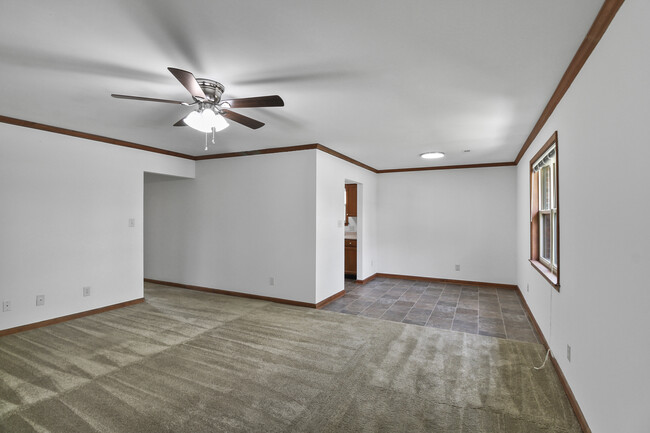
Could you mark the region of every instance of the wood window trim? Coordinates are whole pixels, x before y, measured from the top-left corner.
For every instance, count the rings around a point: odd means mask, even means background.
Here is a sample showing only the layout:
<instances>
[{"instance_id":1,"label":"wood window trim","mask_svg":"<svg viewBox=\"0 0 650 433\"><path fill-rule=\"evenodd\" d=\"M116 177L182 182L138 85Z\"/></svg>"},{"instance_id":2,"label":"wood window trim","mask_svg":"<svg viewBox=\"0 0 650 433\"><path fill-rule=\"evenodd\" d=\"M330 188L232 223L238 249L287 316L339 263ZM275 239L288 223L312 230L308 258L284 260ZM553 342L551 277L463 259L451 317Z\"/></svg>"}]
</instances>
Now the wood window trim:
<instances>
[{"instance_id":1,"label":"wood window trim","mask_svg":"<svg viewBox=\"0 0 650 433\"><path fill-rule=\"evenodd\" d=\"M534 269L540 273L559 293L560 289L560 209L559 204L560 200L559 175L559 162L558 133L556 130L542 147L532 158L529 163L529 181L530 203L530 262ZM556 154L556 175L555 182L557 207L556 214L557 219L556 228L556 251L557 271L555 274L552 270L539 260L539 221L538 217L539 207L539 192L537 187L533 188L533 185L538 185L538 173L533 173L533 165L544 153L554 145Z\"/></svg>"}]
</instances>

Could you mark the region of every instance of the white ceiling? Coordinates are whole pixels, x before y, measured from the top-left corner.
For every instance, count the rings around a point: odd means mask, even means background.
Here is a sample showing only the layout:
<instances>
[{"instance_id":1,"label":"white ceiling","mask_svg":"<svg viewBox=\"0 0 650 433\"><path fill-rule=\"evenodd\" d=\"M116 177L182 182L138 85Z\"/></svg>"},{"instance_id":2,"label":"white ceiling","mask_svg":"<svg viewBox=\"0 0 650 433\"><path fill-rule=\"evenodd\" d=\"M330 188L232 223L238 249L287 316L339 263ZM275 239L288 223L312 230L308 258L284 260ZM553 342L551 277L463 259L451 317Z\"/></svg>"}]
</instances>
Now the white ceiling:
<instances>
[{"instance_id":1,"label":"white ceiling","mask_svg":"<svg viewBox=\"0 0 650 433\"><path fill-rule=\"evenodd\" d=\"M176 105L113 99L111 93L191 101L189 94L165 68L171 66L192 71L195 76L215 79L226 86L225 98L281 94L286 107L234 110L267 123L257 131L235 124L219 133L208 154L319 143L378 169L513 161L599 11L603 0L390 0L323 1L293 0L238 1L192 0L124 0L102 1L74 0L0 0L0 114L194 155L204 154L204 135L189 128L171 127L191 109ZM424 151L443 151L448 157L434 162L422 160L417 156Z\"/></svg>"}]
</instances>

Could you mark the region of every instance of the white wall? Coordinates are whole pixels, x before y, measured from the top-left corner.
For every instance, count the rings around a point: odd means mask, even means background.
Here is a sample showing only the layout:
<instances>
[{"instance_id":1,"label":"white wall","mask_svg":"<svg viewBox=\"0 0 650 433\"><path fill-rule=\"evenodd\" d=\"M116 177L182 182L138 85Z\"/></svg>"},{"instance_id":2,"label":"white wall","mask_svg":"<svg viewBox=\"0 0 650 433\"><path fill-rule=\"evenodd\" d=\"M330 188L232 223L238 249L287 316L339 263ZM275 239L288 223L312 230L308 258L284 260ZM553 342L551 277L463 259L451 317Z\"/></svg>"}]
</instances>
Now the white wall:
<instances>
[{"instance_id":1,"label":"white wall","mask_svg":"<svg viewBox=\"0 0 650 433\"><path fill-rule=\"evenodd\" d=\"M196 167L196 179L168 181L148 179L145 188L145 274L147 278L311 303L315 303L316 201L316 150L198 161ZM275 279L273 287L268 283L271 276Z\"/></svg>"},{"instance_id":2,"label":"white wall","mask_svg":"<svg viewBox=\"0 0 650 433\"><path fill-rule=\"evenodd\" d=\"M518 283L560 364L593 432L648 432L650 428L650 342L650 293L648 286L647 266L650 261L648 218L650 211L647 170L650 159L650 144L647 125L650 118L650 25L650 1L628 0L623 5L602 39L565 96L519 165L517 173L517 253ZM555 292L529 264L529 217L528 162L555 130L558 130L561 240L560 248L561 292ZM566 344L572 347L571 363L566 358Z\"/></svg>"},{"instance_id":3,"label":"white wall","mask_svg":"<svg viewBox=\"0 0 650 433\"><path fill-rule=\"evenodd\" d=\"M0 123L0 300L12 301L11 312L0 312L0 329L6 329L143 297L142 217L143 199L143 172L148 171L185 176L194 176L194 161L187 160ZM45 305L36 307L35 302L36 295L45 295ZM91 297L82 297L83 286L91 286ZM129 218L135 218L135 227L128 228Z\"/></svg>"},{"instance_id":4,"label":"white wall","mask_svg":"<svg viewBox=\"0 0 650 433\"><path fill-rule=\"evenodd\" d=\"M515 167L499 167L379 174L378 193L379 272L383 273L508 284L515 283L515 196ZM460 271L455 271L455 264L460 264Z\"/></svg>"},{"instance_id":5,"label":"white wall","mask_svg":"<svg viewBox=\"0 0 650 433\"><path fill-rule=\"evenodd\" d=\"M316 298L318 302L344 289L344 227L342 223L345 217L344 194L344 187L346 180L358 183L357 190L358 213L357 222L357 279L364 279L376 273L377 243L376 203L377 189L377 174L323 152L317 152L316 198Z\"/></svg>"}]
</instances>

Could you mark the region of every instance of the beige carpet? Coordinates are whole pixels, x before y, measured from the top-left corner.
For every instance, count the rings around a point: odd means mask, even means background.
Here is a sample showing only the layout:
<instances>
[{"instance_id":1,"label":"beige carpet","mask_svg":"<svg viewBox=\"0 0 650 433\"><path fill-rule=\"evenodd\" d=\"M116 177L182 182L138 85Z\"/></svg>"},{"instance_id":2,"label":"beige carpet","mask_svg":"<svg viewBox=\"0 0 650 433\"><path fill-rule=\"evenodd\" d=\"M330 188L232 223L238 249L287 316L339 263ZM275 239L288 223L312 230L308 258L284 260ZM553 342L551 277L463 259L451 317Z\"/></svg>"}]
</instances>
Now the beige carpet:
<instances>
[{"instance_id":1,"label":"beige carpet","mask_svg":"<svg viewBox=\"0 0 650 433\"><path fill-rule=\"evenodd\" d=\"M536 344L519 342L213 294L149 285L145 291L146 303L14 335L0 338L0 432L125 432L529 432L580 432L578 425L553 369L533 370L543 360L544 348Z\"/></svg>"}]
</instances>

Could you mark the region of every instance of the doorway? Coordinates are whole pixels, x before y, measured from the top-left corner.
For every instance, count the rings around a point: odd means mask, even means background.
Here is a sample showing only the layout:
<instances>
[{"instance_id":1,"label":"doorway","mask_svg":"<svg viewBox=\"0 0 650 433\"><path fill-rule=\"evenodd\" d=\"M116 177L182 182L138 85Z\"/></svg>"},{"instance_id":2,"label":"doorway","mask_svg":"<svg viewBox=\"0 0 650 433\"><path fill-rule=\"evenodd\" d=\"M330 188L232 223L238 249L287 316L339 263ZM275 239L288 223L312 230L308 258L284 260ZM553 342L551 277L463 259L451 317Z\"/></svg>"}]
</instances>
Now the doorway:
<instances>
[{"instance_id":1,"label":"doorway","mask_svg":"<svg viewBox=\"0 0 650 433\"><path fill-rule=\"evenodd\" d=\"M359 192L358 184L354 182L345 180L345 195L344 201L345 205L344 242L344 274L345 278L356 280L358 271L357 260L358 253L357 244L358 240Z\"/></svg>"}]
</instances>

